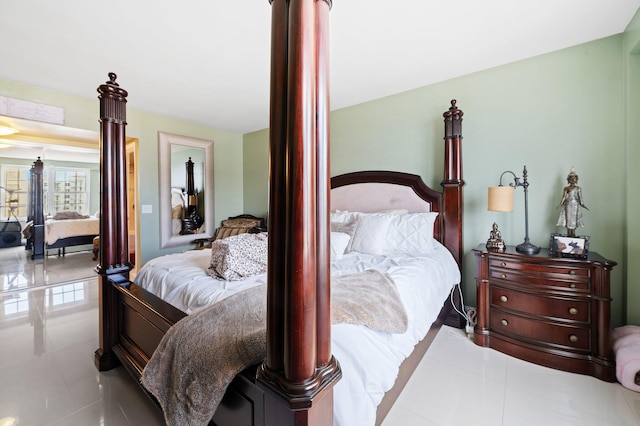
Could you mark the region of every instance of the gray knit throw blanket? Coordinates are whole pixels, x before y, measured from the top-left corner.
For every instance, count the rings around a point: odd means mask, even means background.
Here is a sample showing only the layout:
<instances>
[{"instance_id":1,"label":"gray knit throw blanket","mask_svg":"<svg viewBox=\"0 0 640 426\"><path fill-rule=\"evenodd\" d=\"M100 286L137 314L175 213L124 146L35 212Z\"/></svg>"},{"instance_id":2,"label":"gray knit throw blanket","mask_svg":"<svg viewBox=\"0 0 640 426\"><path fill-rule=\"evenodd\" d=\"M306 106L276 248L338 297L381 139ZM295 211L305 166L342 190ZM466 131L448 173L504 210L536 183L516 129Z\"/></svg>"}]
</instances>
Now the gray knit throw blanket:
<instances>
[{"instance_id":1,"label":"gray knit throw blanket","mask_svg":"<svg viewBox=\"0 0 640 426\"><path fill-rule=\"evenodd\" d=\"M220 302L186 317L170 328L143 371L141 381L145 388L155 396L162 407L167 425L206 425L210 421L228 386L236 375L248 367L264 361L266 347L266 286L262 285L231 296ZM407 328L407 316L394 283L387 275L374 270L369 270L361 273L331 277L331 323L344 323L365 325L373 329L394 333L403 333Z\"/></svg>"}]
</instances>

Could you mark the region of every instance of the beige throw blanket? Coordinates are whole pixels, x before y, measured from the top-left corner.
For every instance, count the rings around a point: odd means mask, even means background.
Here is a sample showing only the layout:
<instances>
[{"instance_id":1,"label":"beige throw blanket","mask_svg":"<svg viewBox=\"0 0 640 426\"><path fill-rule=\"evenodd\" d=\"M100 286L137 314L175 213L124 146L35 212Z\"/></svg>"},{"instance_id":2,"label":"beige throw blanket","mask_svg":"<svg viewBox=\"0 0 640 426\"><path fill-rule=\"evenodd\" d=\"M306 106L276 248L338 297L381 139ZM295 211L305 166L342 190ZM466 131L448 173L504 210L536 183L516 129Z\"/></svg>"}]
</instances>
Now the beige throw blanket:
<instances>
[{"instance_id":1,"label":"beige throw blanket","mask_svg":"<svg viewBox=\"0 0 640 426\"><path fill-rule=\"evenodd\" d=\"M155 396L162 407L167 425L205 425L211 419L229 384L237 374L249 366L257 364L264 359L266 347L266 286L258 286L236 294L218 303L189 316L175 324L166 334L144 370L142 376L142 384ZM401 333L407 330L407 315L394 283L389 276L374 270L351 275L332 277L331 316L332 323L359 324L390 333Z\"/></svg>"}]
</instances>

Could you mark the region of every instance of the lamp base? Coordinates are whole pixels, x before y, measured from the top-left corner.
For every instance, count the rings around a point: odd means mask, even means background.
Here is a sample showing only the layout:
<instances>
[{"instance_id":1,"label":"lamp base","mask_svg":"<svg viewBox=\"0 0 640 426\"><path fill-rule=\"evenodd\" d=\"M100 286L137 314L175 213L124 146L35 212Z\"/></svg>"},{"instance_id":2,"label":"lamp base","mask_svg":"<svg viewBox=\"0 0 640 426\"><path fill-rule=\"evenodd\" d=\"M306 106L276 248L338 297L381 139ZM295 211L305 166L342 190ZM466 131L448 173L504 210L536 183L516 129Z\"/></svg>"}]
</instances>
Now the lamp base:
<instances>
[{"instance_id":1,"label":"lamp base","mask_svg":"<svg viewBox=\"0 0 640 426\"><path fill-rule=\"evenodd\" d=\"M524 240L526 241L516 246L516 251L520 253L531 254L536 254L540 252L541 248L531 243L527 240Z\"/></svg>"}]
</instances>

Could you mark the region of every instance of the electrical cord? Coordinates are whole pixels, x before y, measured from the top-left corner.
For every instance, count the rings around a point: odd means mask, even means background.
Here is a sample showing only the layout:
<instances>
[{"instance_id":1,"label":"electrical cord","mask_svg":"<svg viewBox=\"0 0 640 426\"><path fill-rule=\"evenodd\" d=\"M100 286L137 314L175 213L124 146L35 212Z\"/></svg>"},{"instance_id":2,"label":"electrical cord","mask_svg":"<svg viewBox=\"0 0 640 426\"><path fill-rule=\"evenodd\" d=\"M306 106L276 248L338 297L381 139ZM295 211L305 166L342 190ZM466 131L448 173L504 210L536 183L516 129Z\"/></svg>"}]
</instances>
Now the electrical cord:
<instances>
[{"instance_id":1,"label":"electrical cord","mask_svg":"<svg viewBox=\"0 0 640 426\"><path fill-rule=\"evenodd\" d=\"M465 330L469 338L472 338L473 333L473 329L477 323L477 312L475 308L471 308L466 312L461 311L454 302L454 293L455 289L450 293L450 300L453 307L455 311L463 317L466 321L466 325ZM460 304L464 310L464 301L460 283L456 283L456 287L460 297Z\"/></svg>"}]
</instances>

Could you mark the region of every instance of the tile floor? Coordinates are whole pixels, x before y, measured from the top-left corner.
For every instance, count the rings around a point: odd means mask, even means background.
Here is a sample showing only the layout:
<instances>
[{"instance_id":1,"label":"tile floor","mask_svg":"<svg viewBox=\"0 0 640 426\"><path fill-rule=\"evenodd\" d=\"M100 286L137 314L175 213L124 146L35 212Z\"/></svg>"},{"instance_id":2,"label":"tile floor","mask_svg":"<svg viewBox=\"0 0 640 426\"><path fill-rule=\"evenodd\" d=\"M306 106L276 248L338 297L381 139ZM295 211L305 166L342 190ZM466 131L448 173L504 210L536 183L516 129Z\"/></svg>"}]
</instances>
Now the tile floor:
<instances>
[{"instance_id":1,"label":"tile floor","mask_svg":"<svg viewBox=\"0 0 640 426\"><path fill-rule=\"evenodd\" d=\"M133 379L121 368L99 373L93 365L93 353L98 345L97 278L45 286L0 291L0 425L164 425L160 411L138 388ZM434 425L504 425L515 426L538 425L640 425L640 394L628 390L615 383L606 383L590 377L572 374L530 364L489 349L477 347L459 330L445 327L441 331L384 423L384 426Z\"/></svg>"},{"instance_id":2,"label":"tile floor","mask_svg":"<svg viewBox=\"0 0 640 426\"><path fill-rule=\"evenodd\" d=\"M0 292L37 287L64 282L70 282L85 278L91 278L96 276L94 269L98 262L92 260L92 246L80 246L67 248L65 256L57 256L57 250L48 250L51 254L42 259L32 260L30 251L25 250L24 246L5 248L0 248Z\"/></svg>"},{"instance_id":3,"label":"tile floor","mask_svg":"<svg viewBox=\"0 0 640 426\"><path fill-rule=\"evenodd\" d=\"M511 426L568 425L595 426L640 425L640 394L629 390L616 383L607 383L589 376L569 373L535 365L503 354L492 349L479 347L472 343L461 330L443 327L384 422L383 426L450 425L494 426L499 425Z\"/></svg>"},{"instance_id":4,"label":"tile floor","mask_svg":"<svg viewBox=\"0 0 640 426\"><path fill-rule=\"evenodd\" d=\"M25 290L0 293L0 391L0 425L163 425L162 415L153 403L137 388L137 384L121 367L108 372L98 372L93 363L93 354L98 346L98 295L97 277L90 280Z\"/></svg>"}]
</instances>

